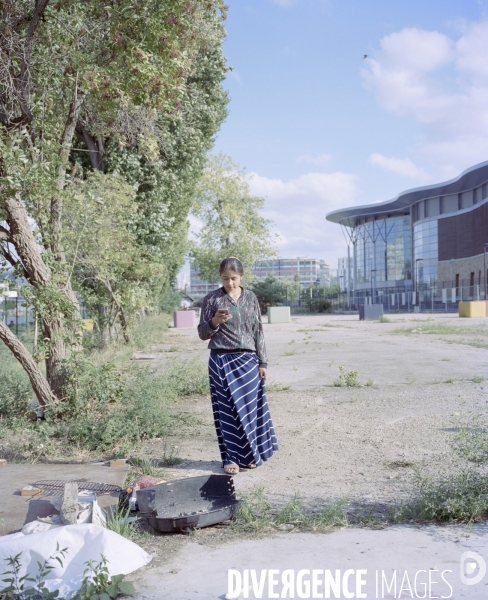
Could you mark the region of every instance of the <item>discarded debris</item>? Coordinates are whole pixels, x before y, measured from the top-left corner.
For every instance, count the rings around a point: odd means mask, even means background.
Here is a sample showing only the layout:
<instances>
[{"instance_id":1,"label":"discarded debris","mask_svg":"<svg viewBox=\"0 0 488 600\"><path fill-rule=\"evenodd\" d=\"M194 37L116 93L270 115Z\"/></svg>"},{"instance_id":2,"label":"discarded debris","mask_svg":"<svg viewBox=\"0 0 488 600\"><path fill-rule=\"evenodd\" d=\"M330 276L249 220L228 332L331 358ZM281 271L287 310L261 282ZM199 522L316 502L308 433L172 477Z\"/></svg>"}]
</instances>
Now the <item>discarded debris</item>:
<instances>
[{"instance_id":1,"label":"discarded debris","mask_svg":"<svg viewBox=\"0 0 488 600\"><path fill-rule=\"evenodd\" d=\"M29 485L22 487L20 494L22 496L35 496L41 494L42 490L39 488Z\"/></svg>"},{"instance_id":2,"label":"discarded debris","mask_svg":"<svg viewBox=\"0 0 488 600\"><path fill-rule=\"evenodd\" d=\"M109 464L110 467L125 467L127 463L127 459L113 459L115 460L111 460Z\"/></svg>"},{"instance_id":3,"label":"discarded debris","mask_svg":"<svg viewBox=\"0 0 488 600\"><path fill-rule=\"evenodd\" d=\"M140 353L134 353L131 358L131 360L153 360L158 359L156 355Z\"/></svg>"},{"instance_id":4,"label":"discarded debris","mask_svg":"<svg viewBox=\"0 0 488 600\"><path fill-rule=\"evenodd\" d=\"M63 525L76 524L79 510L78 505L78 488L76 482L67 482L65 485L63 498L60 510L61 520Z\"/></svg>"},{"instance_id":5,"label":"discarded debris","mask_svg":"<svg viewBox=\"0 0 488 600\"><path fill-rule=\"evenodd\" d=\"M145 475L140 477L129 485L126 490L128 494L132 493L133 491L137 491L151 486L156 485L165 481L164 479L148 475Z\"/></svg>"},{"instance_id":6,"label":"discarded debris","mask_svg":"<svg viewBox=\"0 0 488 600\"><path fill-rule=\"evenodd\" d=\"M236 499L232 477L228 475L204 475L155 485L137 491L137 500L141 516L146 517L150 526L158 531L167 532L179 531L188 532L193 529L216 524L236 517L241 501Z\"/></svg>"},{"instance_id":7,"label":"discarded debris","mask_svg":"<svg viewBox=\"0 0 488 600\"><path fill-rule=\"evenodd\" d=\"M7 460L5 459L0 459L0 467L5 467L7 464Z\"/></svg>"}]
</instances>

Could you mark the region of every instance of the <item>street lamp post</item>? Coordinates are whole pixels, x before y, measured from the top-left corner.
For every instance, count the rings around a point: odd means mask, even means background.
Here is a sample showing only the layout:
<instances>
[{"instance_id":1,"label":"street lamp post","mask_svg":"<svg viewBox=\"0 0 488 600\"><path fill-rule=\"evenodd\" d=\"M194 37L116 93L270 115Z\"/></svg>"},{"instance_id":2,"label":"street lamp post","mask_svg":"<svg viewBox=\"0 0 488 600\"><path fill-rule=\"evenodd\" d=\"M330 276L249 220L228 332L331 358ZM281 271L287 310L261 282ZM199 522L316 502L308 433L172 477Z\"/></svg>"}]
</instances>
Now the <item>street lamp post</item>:
<instances>
[{"instance_id":1,"label":"street lamp post","mask_svg":"<svg viewBox=\"0 0 488 600\"><path fill-rule=\"evenodd\" d=\"M488 246L488 243L485 243L484 246L484 298L485 302L488 298L487 297L487 277L486 258L486 254Z\"/></svg>"},{"instance_id":2,"label":"street lamp post","mask_svg":"<svg viewBox=\"0 0 488 600\"><path fill-rule=\"evenodd\" d=\"M344 282L345 276L343 275L339 275L339 280L343 279L342 280L342 283L339 284L339 302L340 308L342 311L342 299Z\"/></svg>"},{"instance_id":3,"label":"street lamp post","mask_svg":"<svg viewBox=\"0 0 488 600\"><path fill-rule=\"evenodd\" d=\"M376 284L376 273L377 269L371 269L371 298L372 304L375 304L376 287L375 282ZM373 282L373 276L374 278L374 285ZM374 277L373 275L374 272Z\"/></svg>"},{"instance_id":4,"label":"street lamp post","mask_svg":"<svg viewBox=\"0 0 488 600\"><path fill-rule=\"evenodd\" d=\"M423 260L423 258L419 258L415 260L416 264L416 286L417 300L416 304L420 307L420 294L419 275L419 268L418 263Z\"/></svg>"}]
</instances>

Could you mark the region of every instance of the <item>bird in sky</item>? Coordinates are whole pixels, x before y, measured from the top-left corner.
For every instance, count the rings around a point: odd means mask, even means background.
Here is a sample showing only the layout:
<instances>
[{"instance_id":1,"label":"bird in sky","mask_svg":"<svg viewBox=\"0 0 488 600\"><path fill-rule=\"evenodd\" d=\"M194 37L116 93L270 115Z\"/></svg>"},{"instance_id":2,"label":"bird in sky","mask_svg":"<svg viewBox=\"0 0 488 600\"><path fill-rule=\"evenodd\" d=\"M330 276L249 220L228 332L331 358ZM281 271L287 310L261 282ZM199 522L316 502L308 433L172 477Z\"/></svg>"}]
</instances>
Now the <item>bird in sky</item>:
<instances>
[{"instance_id":1,"label":"bird in sky","mask_svg":"<svg viewBox=\"0 0 488 600\"><path fill-rule=\"evenodd\" d=\"M363 59L369 58L368 57L368 56L366 53L364 56L363 54Z\"/></svg>"}]
</instances>

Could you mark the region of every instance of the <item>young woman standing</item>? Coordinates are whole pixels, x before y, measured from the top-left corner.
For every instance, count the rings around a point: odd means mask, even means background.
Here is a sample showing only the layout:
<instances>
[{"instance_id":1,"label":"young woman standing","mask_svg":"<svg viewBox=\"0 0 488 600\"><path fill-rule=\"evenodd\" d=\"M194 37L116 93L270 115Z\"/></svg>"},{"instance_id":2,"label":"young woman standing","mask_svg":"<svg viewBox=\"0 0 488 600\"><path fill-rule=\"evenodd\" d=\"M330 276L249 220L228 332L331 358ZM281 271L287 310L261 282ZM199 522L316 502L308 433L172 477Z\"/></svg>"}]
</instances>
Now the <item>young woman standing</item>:
<instances>
[{"instance_id":1,"label":"young woman standing","mask_svg":"<svg viewBox=\"0 0 488 600\"><path fill-rule=\"evenodd\" d=\"M222 287L207 295L203 300L198 331L201 340L210 340L209 375L212 406L219 447L225 472L229 474L237 474L240 468L255 468L271 457L278 447L265 395L265 382L267 375L267 359L260 311L258 301L254 293L241 287L240 282L244 273L241 261L233 256L222 261L220 268Z\"/></svg>"}]
</instances>

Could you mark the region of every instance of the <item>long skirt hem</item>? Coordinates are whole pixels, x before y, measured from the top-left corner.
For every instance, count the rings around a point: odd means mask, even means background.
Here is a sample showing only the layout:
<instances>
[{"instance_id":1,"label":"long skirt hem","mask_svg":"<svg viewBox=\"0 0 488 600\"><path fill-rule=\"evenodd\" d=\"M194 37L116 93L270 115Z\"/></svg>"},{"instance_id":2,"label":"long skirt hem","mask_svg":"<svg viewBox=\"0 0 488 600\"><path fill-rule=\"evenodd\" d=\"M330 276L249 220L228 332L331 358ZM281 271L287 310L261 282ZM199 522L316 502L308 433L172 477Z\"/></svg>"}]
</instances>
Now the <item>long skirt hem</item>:
<instances>
[{"instance_id":1,"label":"long skirt hem","mask_svg":"<svg viewBox=\"0 0 488 600\"><path fill-rule=\"evenodd\" d=\"M209 360L209 374L212 405L215 427L223 465L234 464L244 467L254 464L258 466L269 459L278 448L277 442L266 398L264 379L259 377L257 354L250 352L231 354L211 354Z\"/></svg>"}]
</instances>

